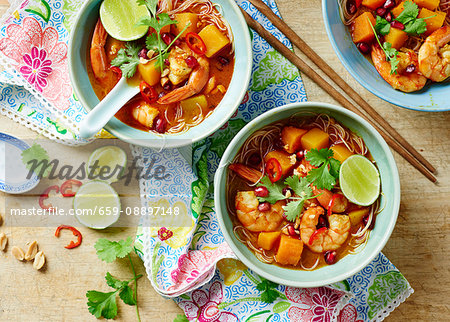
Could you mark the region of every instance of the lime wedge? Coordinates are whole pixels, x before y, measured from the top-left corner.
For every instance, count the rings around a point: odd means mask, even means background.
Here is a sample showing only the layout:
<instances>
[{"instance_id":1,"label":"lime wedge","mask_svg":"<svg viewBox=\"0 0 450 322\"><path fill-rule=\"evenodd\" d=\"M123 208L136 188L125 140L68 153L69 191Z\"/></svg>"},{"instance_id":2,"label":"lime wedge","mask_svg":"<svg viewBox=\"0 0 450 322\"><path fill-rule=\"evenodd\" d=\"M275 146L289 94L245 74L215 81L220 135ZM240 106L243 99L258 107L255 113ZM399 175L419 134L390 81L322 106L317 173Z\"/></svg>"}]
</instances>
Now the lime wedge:
<instances>
[{"instance_id":1,"label":"lime wedge","mask_svg":"<svg viewBox=\"0 0 450 322\"><path fill-rule=\"evenodd\" d=\"M370 205L376 201L380 193L380 176L377 169L373 163L362 155L353 155L343 162L340 169L339 180L341 189L346 198L355 204L363 206L367 206Z\"/></svg>"},{"instance_id":2,"label":"lime wedge","mask_svg":"<svg viewBox=\"0 0 450 322\"><path fill-rule=\"evenodd\" d=\"M148 26L135 26L141 17L150 15L146 6L137 4L136 0L104 0L100 7L100 19L105 29L110 36L118 40L125 41L129 41L136 40L144 36L148 30Z\"/></svg>"},{"instance_id":3,"label":"lime wedge","mask_svg":"<svg viewBox=\"0 0 450 322\"><path fill-rule=\"evenodd\" d=\"M125 151L119 147L115 146L105 146L97 149L93 151L88 160L87 165L87 173L91 174L92 167L95 167L95 169L92 173L93 177L97 180L101 180L110 183L117 182L124 171L127 163L127 157ZM104 170L102 176L98 177L101 170ZM109 171L105 171L105 167L109 167Z\"/></svg>"},{"instance_id":4,"label":"lime wedge","mask_svg":"<svg viewBox=\"0 0 450 322\"><path fill-rule=\"evenodd\" d=\"M117 193L109 184L102 181L91 181L81 186L74 197L73 206L76 217L80 223L88 227L96 229L103 229L115 223L120 216L120 212L121 208L120 199Z\"/></svg>"}]
</instances>

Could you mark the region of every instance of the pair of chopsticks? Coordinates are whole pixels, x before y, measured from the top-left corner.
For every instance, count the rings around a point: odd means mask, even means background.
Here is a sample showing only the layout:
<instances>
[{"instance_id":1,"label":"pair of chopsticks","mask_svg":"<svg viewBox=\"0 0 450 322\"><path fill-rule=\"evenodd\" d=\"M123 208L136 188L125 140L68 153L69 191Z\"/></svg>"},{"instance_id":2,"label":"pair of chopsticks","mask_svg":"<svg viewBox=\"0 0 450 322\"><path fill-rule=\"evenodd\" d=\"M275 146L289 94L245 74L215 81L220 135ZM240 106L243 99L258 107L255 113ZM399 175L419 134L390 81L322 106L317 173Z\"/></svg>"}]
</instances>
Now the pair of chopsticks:
<instances>
[{"instance_id":1,"label":"pair of chopsticks","mask_svg":"<svg viewBox=\"0 0 450 322\"><path fill-rule=\"evenodd\" d=\"M282 20L261 0L248 0L264 15L299 49L313 62L371 117L371 119L361 112L356 105L351 102L322 77L313 70L310 66L276 38L259 23L256 21L241 8L243 14L248 25L300 70L343 106L362 117L367 121L378 131L388 144L393 149L431 181L436 182L437 180L433 174L437 170L380 115L354 90L317 54Z\"/></svg>"}]
</instances>

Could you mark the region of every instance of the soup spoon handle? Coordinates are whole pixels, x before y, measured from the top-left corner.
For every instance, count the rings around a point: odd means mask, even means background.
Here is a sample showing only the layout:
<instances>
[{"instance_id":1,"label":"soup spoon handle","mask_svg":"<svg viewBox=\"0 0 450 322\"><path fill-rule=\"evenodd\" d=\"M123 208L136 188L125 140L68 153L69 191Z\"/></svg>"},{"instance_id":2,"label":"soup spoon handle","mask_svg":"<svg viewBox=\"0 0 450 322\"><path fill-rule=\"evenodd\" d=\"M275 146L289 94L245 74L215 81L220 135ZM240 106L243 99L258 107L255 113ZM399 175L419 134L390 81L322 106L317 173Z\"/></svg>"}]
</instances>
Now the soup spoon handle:
<instances>
[{"instance_id":1,"label":"soup spoon handle","mask_svg":"<svg viewBox=\"0 0 450 322\"><path fill-rule=\"evenodd\" d=\"M119 110L132 98L139 93L139 87L129 85L123 76L116 85L99 104L96 105L86 116L80 124L80 137L85 139L90 138L100 131Z\"/></svg>"}]
</instances>

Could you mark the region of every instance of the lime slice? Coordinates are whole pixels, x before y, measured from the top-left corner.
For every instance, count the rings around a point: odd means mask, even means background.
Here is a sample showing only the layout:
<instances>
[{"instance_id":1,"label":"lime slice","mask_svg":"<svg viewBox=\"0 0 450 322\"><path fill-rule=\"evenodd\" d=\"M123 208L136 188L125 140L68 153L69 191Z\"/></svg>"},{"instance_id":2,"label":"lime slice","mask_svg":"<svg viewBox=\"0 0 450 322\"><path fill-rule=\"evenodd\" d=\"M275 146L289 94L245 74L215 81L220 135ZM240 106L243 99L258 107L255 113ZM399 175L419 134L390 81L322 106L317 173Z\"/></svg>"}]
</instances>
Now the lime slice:
<instances>
[{"instance_id":1,"label":"lime slice","mask_svg":"<svg viewBox=\"0 0 450 322\"><path fill-rule=\"evenodd\" d=\"M118 181L124 170L126 166L127 162L127 157L125 151L119 147L115 146L105 146L95 150L90 156L87 163L87 173L91 174L92 167L95 167L95 169L92 173L92 177L96 179L111 183ZM104 171L101 176L99 176L101 168ZM105 171L105 167L109 167L109 171Z\"/></svg>"},{"instance_id":2,"label":"lime slice","mask_svg":"<svg viewBox=\"0 0 450 322\"><path fill-rule=\"evenodd\" d=\"M120 212L121 208L120 199L117 193L109 184L102 181L91 181L81 186L74 197L73 206L76 217L80 223L88 227L96 229L103 229L115 223L120 216Z\"/></svg>"},{"instance_id":3,"label":"lime slice","mask_svg":"<svg viewBox=\"0 0 450 322\"><path fill-rule=\"evenodd\" d=\"M104 0L101 5L100 10L100 19L105 29L110 36L118 40L125 41L129 41L136 40L144 36L148 30L148 26L135 26L141 17L150 15L146 5L138 5L136 0Z\"/></svg>"},{"instance_id":4,"label":"lime slice","mask_svg":"<svg viewBox=\"0 0 450 322\"><path fill-rule=\"evenodd\" d=\"M340 169L339 180L341 189L346 198L355 204L363 206L367 206L370 205L376 201L380 193L380 176L377 169L373 163L362 155L353 155L343 162Z\"/></svg>"}]
</instances>

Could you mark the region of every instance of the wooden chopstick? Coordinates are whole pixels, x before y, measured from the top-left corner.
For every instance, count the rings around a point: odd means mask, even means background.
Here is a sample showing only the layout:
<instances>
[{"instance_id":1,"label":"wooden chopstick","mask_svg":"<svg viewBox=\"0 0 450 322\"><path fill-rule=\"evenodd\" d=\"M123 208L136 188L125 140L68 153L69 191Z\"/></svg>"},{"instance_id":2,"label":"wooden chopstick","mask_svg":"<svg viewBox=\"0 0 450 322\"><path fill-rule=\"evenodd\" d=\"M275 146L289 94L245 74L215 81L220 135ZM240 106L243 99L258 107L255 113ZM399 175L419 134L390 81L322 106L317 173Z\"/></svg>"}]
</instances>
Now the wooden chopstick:
<instances>
[{"instance_id":1,"label":"wooden chopstick","mask_svg":"<svg viewBox=\"0 0 450 322\"><path fill-rule=\"evenodd\" d=\"M372 125L377 130L390 146L433 183L437 181L433 174L428 171L426 167L413 157L396 141L388 135L374 122L367 117L355 106L310 67L298 56L276 38L260 24L252 18L242 9L241 10L249 27L253 29L271 45L275 49L278 51L292 63L303 73L313 80L317 84L341 104L348 109L362 117Z\"/></svg>"},{"instance_id":2,"label":"wooden chopstick","mask_svg":"<svg viewBox=\"0 0 450 322\"><path fill-rule=\"evenodd\" d=\"M436 169L405 139L377 112L324 61L313 49L309 46L280 18L261 0L248 0L264 15L299 49L312 61L351 98L369 115L375 121L389 134L432 173L436 173Z\"/></svg>"}]
</instances>

